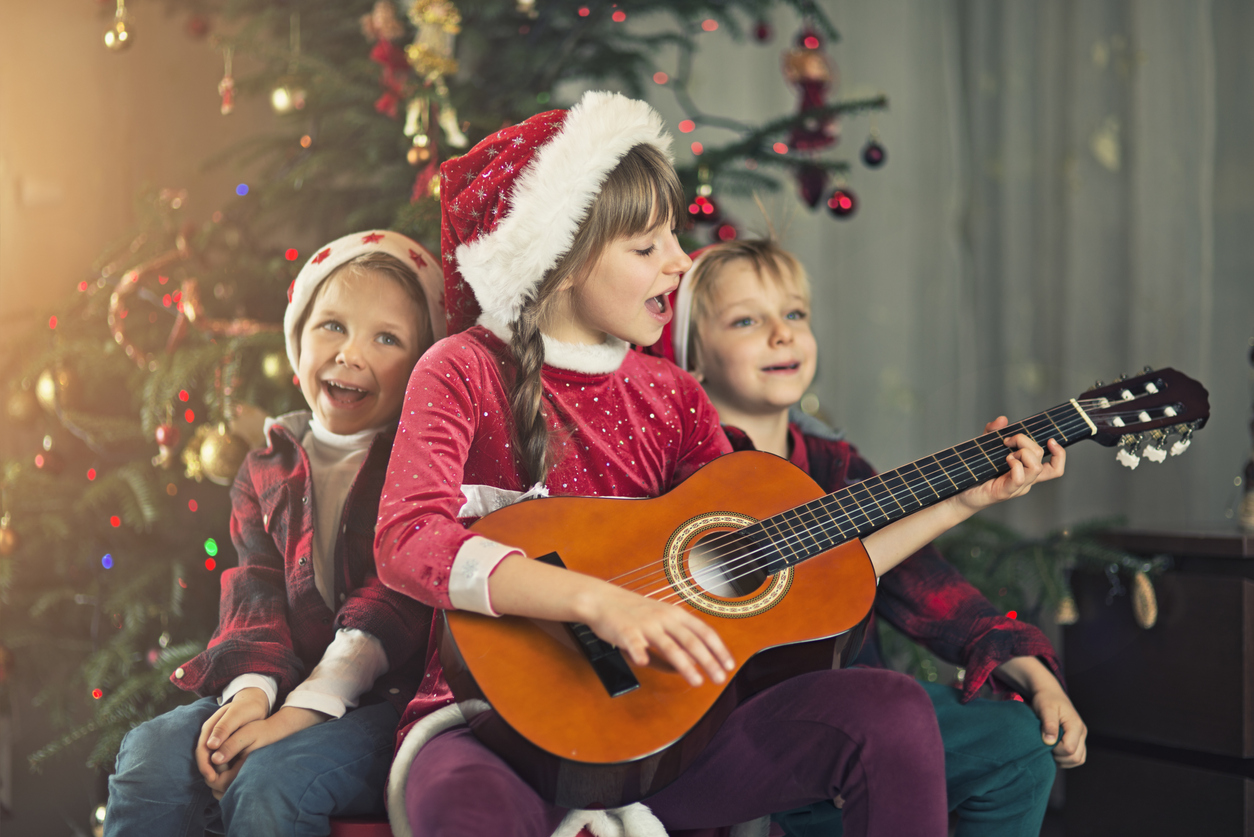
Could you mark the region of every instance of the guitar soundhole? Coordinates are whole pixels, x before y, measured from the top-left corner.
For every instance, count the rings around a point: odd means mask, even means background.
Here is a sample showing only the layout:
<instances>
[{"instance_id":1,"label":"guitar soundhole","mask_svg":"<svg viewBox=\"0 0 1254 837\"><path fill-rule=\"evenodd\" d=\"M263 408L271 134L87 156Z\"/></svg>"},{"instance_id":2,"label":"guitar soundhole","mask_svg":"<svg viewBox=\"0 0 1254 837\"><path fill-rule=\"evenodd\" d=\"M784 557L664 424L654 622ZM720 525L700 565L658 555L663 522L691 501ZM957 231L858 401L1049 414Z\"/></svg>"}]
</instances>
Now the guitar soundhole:
<instances>
[{"instance_id":1,"label":"guitar soundhole","mask_svg":"<svg viewBox=\"0 0 1254 837\"><path fill-rule=\"evenodd\" d=\"M769 576L758 564L745 554L752 547L746 540L727 530L715 531L705 534L693 543L688 558L688 572L695 583L706 593L724 598L742 598L753 594L767 582Z\"/></svg>"}]
</instances>

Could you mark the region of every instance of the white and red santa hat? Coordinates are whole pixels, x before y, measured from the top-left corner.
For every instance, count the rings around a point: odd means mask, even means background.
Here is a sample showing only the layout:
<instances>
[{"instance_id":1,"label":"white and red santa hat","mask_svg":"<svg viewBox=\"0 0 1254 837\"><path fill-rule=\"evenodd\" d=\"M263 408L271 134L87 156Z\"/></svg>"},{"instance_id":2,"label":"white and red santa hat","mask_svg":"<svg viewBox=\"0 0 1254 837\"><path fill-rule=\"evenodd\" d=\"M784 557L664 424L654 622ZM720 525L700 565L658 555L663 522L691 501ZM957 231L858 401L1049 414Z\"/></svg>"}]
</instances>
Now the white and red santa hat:
<instances>
[{"instance_id":1,"label":"white and red santa hat","mask_svg":"<svg viewBox=\"0 0 1254 837\"><path fill-rule=\"evenodd\" d=\"M441 165L442 250L450 332L462 331L483 318L485 325L498 334L514 321L547 272L569 251L577 230L608 175L634 145L651 144L670 159L671 139L659 114L647 104L612 92L587 92L573 108L542 113L490 135L465 154Z\"/></svg>"},{"instance_id":2,"label":"white and red santa hat","mask_svg":"<svg viewBox=\"0 0 1254 837\"><path fill-rule=\"evenodd\" d=\"M299 334L295 332L297 324L321 282L336 269L357 257L372 252L386 253L415 270L426 298L426 306L429 314L433 341L446 336L443 275L438 258L416 241L399 233L385 230L367 230L346 235L320 248L304 265L287 291L289 303L284 316L287 355L293 369L298 369Z\"/></svg>"}]
</instances>

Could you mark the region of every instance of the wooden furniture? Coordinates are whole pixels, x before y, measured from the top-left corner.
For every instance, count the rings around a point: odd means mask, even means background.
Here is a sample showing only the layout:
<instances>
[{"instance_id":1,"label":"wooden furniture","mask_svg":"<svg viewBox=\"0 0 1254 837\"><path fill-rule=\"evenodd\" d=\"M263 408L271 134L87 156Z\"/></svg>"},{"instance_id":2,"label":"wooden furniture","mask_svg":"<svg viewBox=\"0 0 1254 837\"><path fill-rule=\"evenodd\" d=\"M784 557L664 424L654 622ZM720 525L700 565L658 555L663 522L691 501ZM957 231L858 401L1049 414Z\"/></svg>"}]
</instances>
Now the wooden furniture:
<instances>
[{"instance_id":1,"label":"wooden furniture","mask_svg":"<svg viewBox=\"0 0 1254 837\"><path fill-rule=\"evenodd\" d=\"M1070 695L1090 730L1088 763L1066 775L1065 821L1067 837L1118 837L1122 835L1254 835L1254 534L1226 531L1170 532L1122 531L1109 534L1109 545L1145 557L1169 555L1172 568L1153 580L1159 611L1157 623L1147 630L1137 626L1128 595L1111 596L1111 584L1103 574L1074 573L1072 580L1080 621L1064 630L1065 670Z\"/></svg>"}]
</instances>

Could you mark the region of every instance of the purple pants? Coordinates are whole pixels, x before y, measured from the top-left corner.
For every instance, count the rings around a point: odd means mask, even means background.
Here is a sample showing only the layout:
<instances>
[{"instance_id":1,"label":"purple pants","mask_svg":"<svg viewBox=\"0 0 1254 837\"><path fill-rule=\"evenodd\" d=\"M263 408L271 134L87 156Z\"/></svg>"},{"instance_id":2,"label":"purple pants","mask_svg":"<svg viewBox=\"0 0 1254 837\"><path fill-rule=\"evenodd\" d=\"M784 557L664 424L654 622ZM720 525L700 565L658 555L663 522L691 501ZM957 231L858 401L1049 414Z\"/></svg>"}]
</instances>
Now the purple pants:
<instances>
[{"instance_id":1,"label":"purple pants","mask_svg":"<svg viewBox=\"0 0 1254 837\"><path fill-rule=\"evenodd\" d=\"M677 781L643 801L669 830L720 827L842 795L844 830L849 837L942 837L948 831L944 756L934 708L926 693L911 677L880 669L848 669L804 674L765 690L735 709L706 749ZM466 726L440 733L419 752L408 774L405 805L415 835L549 837L567 812L542 800L507 764L477 741Z\"/></svg>"}]
</instances>

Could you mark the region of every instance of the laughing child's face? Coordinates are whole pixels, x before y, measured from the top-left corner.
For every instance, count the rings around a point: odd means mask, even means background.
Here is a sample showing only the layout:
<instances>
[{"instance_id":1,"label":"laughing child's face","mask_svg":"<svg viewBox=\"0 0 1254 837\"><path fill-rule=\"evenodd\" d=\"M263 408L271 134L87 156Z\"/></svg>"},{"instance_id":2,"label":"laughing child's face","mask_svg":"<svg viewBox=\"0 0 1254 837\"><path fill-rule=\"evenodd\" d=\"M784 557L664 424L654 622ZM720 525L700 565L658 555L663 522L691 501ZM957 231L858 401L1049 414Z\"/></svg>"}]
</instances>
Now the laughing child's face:
<instances>
[{"instance_id":1,"label":"laughing child's face","mask_svg":"<svg viewBox=\"0 0 1254 837\"><path fill-rule=\"evenodd\" d=\"M399 416L411 370L429 343L424 325L426 313L395 279L370 270L333 274L319 289L300 335L300 352L297 370L305 399L321 425L333 433L346 435L387 425Z\"/></svg>"},{"instance_id":2,"label":"laughing child's face","mask_svg":"<svg viewBox=\"0 0 1254 837\"><path fill-rule=\"evenodd\" d=\"M705 304L695 320L694 372L726 423L734 424L737 415L763 416L784 411L800 400L812 382L816 367L817 345L810 326L810 305L795 279L785 274L779 281L765 281L748 259L735 259L722 267L717 275L709 277L711 283Z\"/></svg>"}]
</instances>

